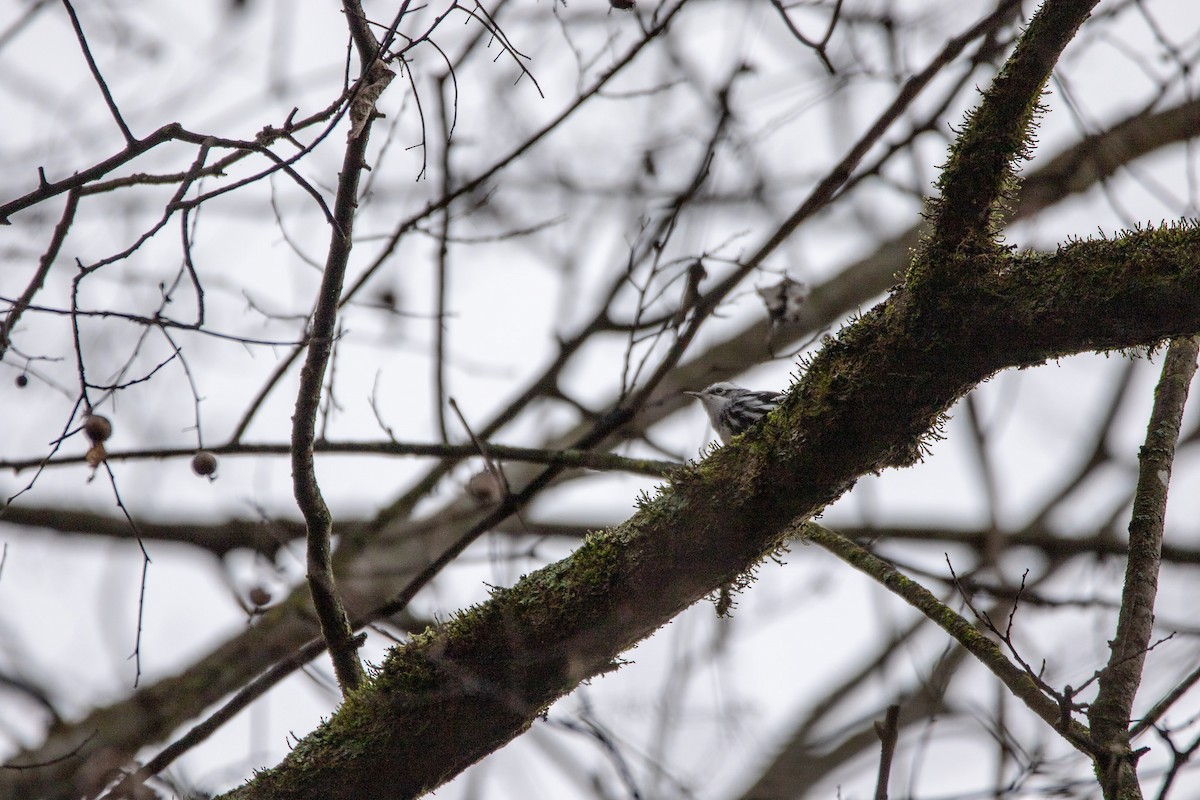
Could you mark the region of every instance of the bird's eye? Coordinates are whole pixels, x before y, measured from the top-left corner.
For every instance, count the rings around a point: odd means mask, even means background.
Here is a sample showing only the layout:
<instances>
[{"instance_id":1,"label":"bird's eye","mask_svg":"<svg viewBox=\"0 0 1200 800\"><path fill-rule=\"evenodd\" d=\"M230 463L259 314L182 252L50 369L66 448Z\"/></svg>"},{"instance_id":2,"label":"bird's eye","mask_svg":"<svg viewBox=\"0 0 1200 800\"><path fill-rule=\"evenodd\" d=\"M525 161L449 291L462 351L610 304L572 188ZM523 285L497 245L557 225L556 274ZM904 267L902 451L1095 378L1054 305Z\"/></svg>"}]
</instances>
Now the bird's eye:
<instances>
[{"instance_id":1,"label":"bird's eye","mask_svg":"<svg viewBox=\"0 0 1200 800\"><path fill-rule=\"evenodd\" d=\"M714 387L711 391L712 394L717 395L722 395L725 391L723 387Z\"/></svg>"}]
</instances>

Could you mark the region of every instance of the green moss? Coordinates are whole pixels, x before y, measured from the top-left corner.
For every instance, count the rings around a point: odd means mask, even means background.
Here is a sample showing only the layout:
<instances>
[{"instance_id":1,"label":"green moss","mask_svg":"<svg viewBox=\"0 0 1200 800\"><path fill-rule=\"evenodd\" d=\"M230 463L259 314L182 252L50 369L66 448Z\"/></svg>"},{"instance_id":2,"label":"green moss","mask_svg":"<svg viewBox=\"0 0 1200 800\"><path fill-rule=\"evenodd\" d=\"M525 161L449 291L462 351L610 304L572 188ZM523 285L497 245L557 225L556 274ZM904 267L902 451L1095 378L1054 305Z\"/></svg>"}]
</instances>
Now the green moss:
<instances>
[{"instance_id":1,"label":"green moss","mask_svg":"<svg viewBox=\"0 0 1200 800\"><path fill-rule=\"evenodd\" d=\"M373 680L366 683L362 691L368 693L382 688L388 691L416 694L433 689L437 686L439 677L436 669L429 659L427 655L437 637L444 634L427 629L424 633L410 640L408 644L391 652Z\"/></svg>"}]
</instances>

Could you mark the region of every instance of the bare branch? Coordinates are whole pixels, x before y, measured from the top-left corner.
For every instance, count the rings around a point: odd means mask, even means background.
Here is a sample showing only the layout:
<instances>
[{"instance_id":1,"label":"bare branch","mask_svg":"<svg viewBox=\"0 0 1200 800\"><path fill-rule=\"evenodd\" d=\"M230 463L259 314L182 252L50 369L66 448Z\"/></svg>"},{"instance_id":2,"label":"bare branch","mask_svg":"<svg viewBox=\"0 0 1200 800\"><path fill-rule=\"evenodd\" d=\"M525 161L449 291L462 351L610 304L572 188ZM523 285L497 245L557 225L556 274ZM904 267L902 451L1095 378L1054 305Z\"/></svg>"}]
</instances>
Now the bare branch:
<instances>
[{"instance_id":1,"label":"bare branch","mask_svg":"<svg viewBox=\"0 0 1200 800\"><path fill-rule=\"evenodd\" d=\"M483 445L492 456L509 461L603 471L622 471L662 478L681 466L681 462L627 457L604 452L575 449L551 450L518 447L484 442ZM452 445L397 442L356 442L318 439L312 445L313 453L412 456L459 460L480 454L475 444ZM289 455L291 446L280 443L234 443L207 447L217 456ZM107 453L107 460L114 462L193 457L195 447L114 451ZM10 469L17 472L32 468L61 467L86 463L85 456L63 456L50 458L34 458L18 460L0 460L0 469Z\"/></svg>"},{"instance_id":2,"label":"bare branch","mask_svg":"<svg viewBox=\"0 0 1200 800\"><path fill-rule=\"evenodd\" d=\"M326 368L332 351L338 304L350 251L359 180L364 166L371 125L369 118L360 136L351 138L346 145L335 207L337 226L333 231L318 297L310 328L307 356L303 364L293 420L291 453L294 493L307 527L307 559L309 588L343 693L348 693L361 685L364 674L356 652L363 641L353 634L346 612L337 595L331 561L332 516L322 496L316 477L313 449L316 419L319 409Z\"/></svg>"},{"instance_id":3,"label":"bare branch","mask_svg":"<svg viewBox=\"0 0 1200 800\"><path fill-rule=\"evenodd\" d=\"M1200 344L1195 337L1174 339L1167 351L1144 444L1139 454L1139 476L1129 531L1129 552L1116 635L1110 643L1111 654L1108 664L1100 674L1097 694L1089 709L1089 720L1095 737L1097 769L1106 800L1116 800L1137 792L1136 757L1129 749L1129 722L1134 699L1141 682L1145 655L1150 646L1161 559L1162 538L1169 481L1189 387L1196 370Z\"/></svg>"}]
</instances>

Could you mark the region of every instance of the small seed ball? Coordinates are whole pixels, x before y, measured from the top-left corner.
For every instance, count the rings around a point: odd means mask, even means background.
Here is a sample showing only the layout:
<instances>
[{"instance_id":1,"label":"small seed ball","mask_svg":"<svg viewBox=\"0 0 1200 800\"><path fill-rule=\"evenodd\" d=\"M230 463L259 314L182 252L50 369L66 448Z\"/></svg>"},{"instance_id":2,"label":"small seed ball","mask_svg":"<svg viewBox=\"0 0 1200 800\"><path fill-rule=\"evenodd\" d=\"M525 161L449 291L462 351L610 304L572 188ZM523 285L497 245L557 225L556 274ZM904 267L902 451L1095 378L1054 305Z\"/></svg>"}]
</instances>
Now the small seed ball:
<instances>
[{"instance_id":1,"label":"small seed ball","mask_svg":"<svg viewBox=\"0 0 1200 800\"><path fill-rule=\"evenodd\" d=\"M24 374L20 374L15 378L15 383L18 388L23 388L27 386L29 382L28 377Z\"/></svg>"},{"instance_id":2,"label":"small seed ball","mask_svg":"<svg viewBox=\"0 0 1200 800\"><path fill-rule=\"evenodd\" d=\"M217 458L212 452L205 450L201 450L196 453L191 462L191 467L194 473L200 476L210 476L214 474L217 468Z\"/></svg>"},{"instance_id":3,"label":"small seed ball","mask_svg":"<svg viewBox=\"0 0 1200 800\"><path fill-rule=\"evenodd\" d=\"M112 423L108 418L102 415L90 414L85 418L83 429L86 436L94 443L101 443L109 439L112 434Z\"/></svg>"},{"instance_id":4,"label":"small seed ball","mask_svg":"<svg viewBox=\"0 0 1200 800\"><path fill-rule=\"evenodd\" d=\"M254 606L259 607L264 606L271 602L272 596L270 592L260 586L255 586L248 591L248 599Z\"/></svg>"}]
</instances>

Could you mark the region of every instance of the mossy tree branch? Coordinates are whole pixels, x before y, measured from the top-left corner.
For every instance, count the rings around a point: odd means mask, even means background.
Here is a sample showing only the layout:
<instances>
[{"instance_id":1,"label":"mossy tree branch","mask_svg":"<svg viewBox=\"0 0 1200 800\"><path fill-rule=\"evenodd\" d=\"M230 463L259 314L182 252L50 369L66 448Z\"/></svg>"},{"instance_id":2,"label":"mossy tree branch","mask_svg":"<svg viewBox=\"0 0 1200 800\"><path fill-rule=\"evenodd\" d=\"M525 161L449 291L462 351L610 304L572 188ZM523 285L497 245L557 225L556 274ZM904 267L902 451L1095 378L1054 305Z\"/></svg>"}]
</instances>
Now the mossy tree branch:
<instances>
[{"instance_id":1,"label":"mossy tree branch","mask_svg":"<svg viewBox=\"0 0 1200 800\"><path fill-rule=\"evenodd\" d=\"M969 115L965 127L953 145L948 162L938 179L939 198L935 201L931 235L925 244L937 253L932 260L919 260L916 266L928 268L944 267L943 257L969 249L990 249L1004 220L1004 202L1015 187L1015 166L1030 150L1030 135L1044 87L1063 50L1099 0L1061 0L1043 4L986 94L983 102Z\"/></svg>"},{"instance_id":2,"label":"mossy tree branch","mask_svg":"<svg viewBox=\"0 0 1200 800\"><path fill-rule=\"evenodd\" d=\"M1078 242L1049 255L1014 255L992 244L994 216L1011 181L1013 164L1028 148L1029 128L1048 72L1095 3L1064 1L1043 6L961 137L945 170L932 233L903 286L840 334L809 364L801 380L765 426L673 476L673 482L623 524L586 540L575 554L493 594L493 598L392 652L367 685L349 695L337 714L301 743L278 767L262 773L228 798L313 798L412 797L433 789L525 730L548 705L584 680L614 669L620 654L715 588L732 581L781 546L794 520L804 520L841 496L862 475L918 462L946 409L975 385L998 371L1088 350L1137 347L1200 331L1200 228L1193 224L1133 232L1114 241ZM1082 727L1068 726L1067 739L1085 751L1089 741ZM400 770L380 770L380 764L404 765Z\"/></svg>"},{"instance_id":3,"label":"mossy tree branch","mask_svg":"<svg viewBox=\"0 0 1200 800\"><path fill-rule=\"evenodd\" d=\"M1145 346L1200 330L1200 226L1181 224L1163 229L1136 231L1113 241L1078 242L1050 255L997 256L973 289L958 292L956 308L930 309L903 288L846 329L817 356L780 410L750 436L741 437L701 463L684 469L628 522L588 539L573 556L530 575L439 629L393 652L372 680L281 764L234 793L231 798L416 796L435 787L526 729L549 704L584 680L615 668L619 654L723 583L730 582L780 545L793 521L820 510L847 490L859 476L919 460L945 409L972 387L1003 368L1028 366L1076 352ZM405 764L404 770L378 770L381 763Z\"/></svg>"}]
</instances>

